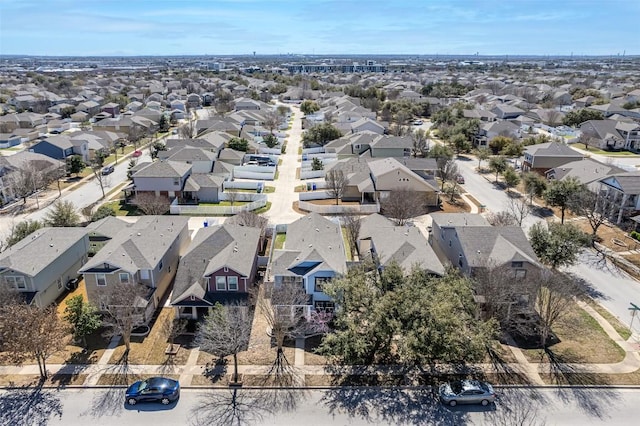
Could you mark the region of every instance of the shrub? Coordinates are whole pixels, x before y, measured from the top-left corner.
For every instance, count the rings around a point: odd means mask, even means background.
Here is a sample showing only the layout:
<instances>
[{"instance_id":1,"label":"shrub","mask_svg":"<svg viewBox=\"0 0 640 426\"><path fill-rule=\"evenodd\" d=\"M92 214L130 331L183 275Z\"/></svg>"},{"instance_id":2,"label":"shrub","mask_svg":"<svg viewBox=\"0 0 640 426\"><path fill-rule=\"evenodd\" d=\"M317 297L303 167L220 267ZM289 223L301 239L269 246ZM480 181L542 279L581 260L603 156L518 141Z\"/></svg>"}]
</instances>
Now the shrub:
<instances>
[{"instance_id":1,"label":"shrub","mask_svg":"<svg viewBox=\"0 0 640 426\"><path fill-rule=\"evenodd\" d=\"M640 233L635 231L632 231L630 234L632 238L636 239L636 240L640 241Z\"/></svg>"}]
</instances>

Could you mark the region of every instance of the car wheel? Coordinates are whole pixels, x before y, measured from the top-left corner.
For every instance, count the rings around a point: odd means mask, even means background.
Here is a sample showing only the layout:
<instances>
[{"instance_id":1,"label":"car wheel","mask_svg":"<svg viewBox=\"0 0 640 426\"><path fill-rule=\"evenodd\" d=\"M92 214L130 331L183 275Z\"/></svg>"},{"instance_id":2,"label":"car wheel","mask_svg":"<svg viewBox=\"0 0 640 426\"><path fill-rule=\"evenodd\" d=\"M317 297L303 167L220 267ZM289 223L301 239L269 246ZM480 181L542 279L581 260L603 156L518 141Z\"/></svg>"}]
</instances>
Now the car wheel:
<instances>
[{"instance_id":1,"label":"car wheel","mask_svg":"<svg viewBox=\"0 0 640 426\"><path fill-rule=\"evenodd\" d=\"M457 405L457 401L455 400L453 400L449 402L449 404L451 407L455 407Z\"/></svg>"},{"instance_id":2,"label":"car wheel","mask_svg":"<svg viewBox=\"0 0 640 426\"><path fill-rule=\"evenodd\" d=\"M135 405L137 402L138 401L134 398L129 398L127 401L129 405Z\"/></svg>"},{"instance_id":3,"label":"car wheel","mask_svg":"<svg viewBox=\"0 0 640 426\"><path fill-rule=\"evenodd\" d=\"M165 397L161 399L161 403L164 405L168 405L171 402L169 398Z\"/></svg>"},{"instance_id":4,"label":"car wheel","mask_svg":"<svg viewBox=\"0 0 640 426\"><path fill-rule=\"evenodd\" d=\"M482 400L481 402L482 406L487 406L489 403L489 401L487 400Z\"/></svg>"}]
</instances>

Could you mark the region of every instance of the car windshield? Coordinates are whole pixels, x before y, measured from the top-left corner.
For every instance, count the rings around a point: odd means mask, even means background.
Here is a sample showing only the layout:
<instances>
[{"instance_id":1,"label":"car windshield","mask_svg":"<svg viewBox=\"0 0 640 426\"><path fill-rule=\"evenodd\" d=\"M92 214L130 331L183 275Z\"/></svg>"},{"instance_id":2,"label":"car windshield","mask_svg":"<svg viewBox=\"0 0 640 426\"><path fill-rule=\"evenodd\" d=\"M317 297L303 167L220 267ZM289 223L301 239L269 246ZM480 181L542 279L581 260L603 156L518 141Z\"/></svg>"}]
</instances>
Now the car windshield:
<instances>
[{"instance_id":1,"label":"car windshield","mask_svg":"<svg viewBox=\"0 0 640 426\"><path fill-rule=\"evenodd\" d=\"M149 386L147 381L142 381L139 386L138 388L138 392L144 391L143 390L148 388Z\"/></svg>"}]
</instances>

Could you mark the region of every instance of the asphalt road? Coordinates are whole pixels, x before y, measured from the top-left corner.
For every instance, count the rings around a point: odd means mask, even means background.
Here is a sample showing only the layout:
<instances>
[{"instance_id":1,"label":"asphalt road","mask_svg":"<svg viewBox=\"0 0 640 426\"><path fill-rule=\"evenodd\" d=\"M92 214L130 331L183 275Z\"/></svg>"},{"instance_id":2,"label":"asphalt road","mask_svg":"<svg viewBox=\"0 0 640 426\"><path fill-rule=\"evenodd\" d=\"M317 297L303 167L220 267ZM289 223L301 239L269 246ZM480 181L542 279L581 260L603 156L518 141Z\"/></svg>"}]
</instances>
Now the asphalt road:
<instances>
[{"instance_id":1,"label":"asphalt road","mask_svg":"<svg viewBox=\"0 0 640 426\"><path fill-rule=\"evenodd\" d=\"M418 390L343 388L330 390L239 390L235 394L228 390L195 390L183 389L180 401L166 406L154 403L139 404L131 407L124 404L123 389L23 390L0 391L0 425L40 425L96 426L105 425L152 425L156 426L169 425L277 425L281 426L346 425L544 425L637 425L637 407L640 402L640 390L624 389L514 389L498 390L500 397L497 403L488 407L474 406L443 407L428 390Z\"/></svg>"}]
</instances>

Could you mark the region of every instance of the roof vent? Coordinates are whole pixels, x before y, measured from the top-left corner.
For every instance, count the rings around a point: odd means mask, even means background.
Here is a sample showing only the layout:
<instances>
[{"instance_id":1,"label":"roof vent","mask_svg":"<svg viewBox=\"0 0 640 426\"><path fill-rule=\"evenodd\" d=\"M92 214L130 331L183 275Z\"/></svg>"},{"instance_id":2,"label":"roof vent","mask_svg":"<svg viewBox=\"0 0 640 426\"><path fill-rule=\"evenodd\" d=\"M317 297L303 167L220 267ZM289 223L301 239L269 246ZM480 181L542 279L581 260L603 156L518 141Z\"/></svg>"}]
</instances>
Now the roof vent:
<instances>
[{"instance_id":1,"label":"roof vent","mask_svg":"<svg viewBox=\"0 0 640 426\"><path fill-rule=\"evenodd\" d=\"M309 248L312 248L314 246L311 244L309 244Z\"/></svg>"},{"instance_id":2,"label":"roof vent","mask_svg":"<svg viewBox=\"0 0 640 426\"><path fill-rule=\"evenodd\" d=\"M52 243L51 242L49 246L52 247L55 245Z\"/></svg>"},{"instance_id":3,"label":"roof vent","mask_svg":"<svg viewBox=\"0 0 640 426\"><path fill-rule=\"evenodd\" d=\"M138 231L137 236L141 236L141 233L139 232Z\"/></svg>"}]
</instances>

